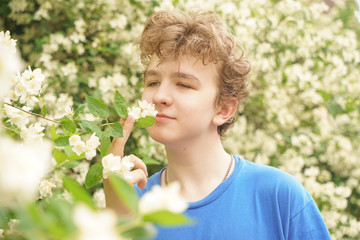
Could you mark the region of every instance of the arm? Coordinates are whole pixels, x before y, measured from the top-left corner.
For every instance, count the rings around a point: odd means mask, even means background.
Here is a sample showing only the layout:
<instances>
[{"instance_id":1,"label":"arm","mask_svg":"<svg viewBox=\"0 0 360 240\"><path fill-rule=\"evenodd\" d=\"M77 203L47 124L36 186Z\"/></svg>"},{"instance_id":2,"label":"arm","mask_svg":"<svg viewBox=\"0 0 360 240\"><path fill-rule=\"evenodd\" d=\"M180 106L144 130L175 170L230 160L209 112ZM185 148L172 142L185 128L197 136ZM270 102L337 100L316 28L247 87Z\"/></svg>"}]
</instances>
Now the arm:
<instances>
[{"instance_id":1,"label":"arm","mask_svg":"<svg viewBox=\"0 0 360 240\"><path fill-rule=\"evenodd\" d=\"M118 215L125 217L131 215L131 213L117 196L108 179L103 179L104 188L106 203L106 207L115 210ZM123 138L114 138L111 144L110 148L108 152L113 154L117 156L124 157L124 148L127 141L133 128L133 126L135 121L130 115L126 120L123 127ZM142 160L133 155L130 154L131 160L134 164L134 169L131 174L130 178L126 180L132 185L138 184L138 188L144 188L146 185L148 175L146 166Z\"/></svg>"}]
</instances>

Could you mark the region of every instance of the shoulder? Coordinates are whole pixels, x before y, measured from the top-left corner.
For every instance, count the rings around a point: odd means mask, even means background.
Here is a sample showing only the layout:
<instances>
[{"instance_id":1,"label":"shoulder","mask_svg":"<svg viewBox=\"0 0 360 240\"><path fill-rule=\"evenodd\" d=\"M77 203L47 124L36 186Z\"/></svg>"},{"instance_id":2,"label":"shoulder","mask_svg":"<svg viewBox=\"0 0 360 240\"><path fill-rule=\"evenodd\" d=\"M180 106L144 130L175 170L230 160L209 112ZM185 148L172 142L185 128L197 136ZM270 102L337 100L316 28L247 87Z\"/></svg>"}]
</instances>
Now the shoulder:
<instances>
[{"instance_id":1,"label":"shoulder","mask_svg":"<svg viewBox=\"0 0 360 240\"><path fill-rule=\"evenodd\" d=\"M308 204L313 201L312 197L304 187L301 182L291 175L283 171L271 166L257 164L243 159L243 165L238 177L238 181L246 183L254 194L278 204L278 206L289 206L292 210L291 216L293 216L304 208Z\"/></svg>"},{"instance_id":2,"label":"shoulder","mask_svg":"<svg viewBox=\"0 0 360 240\"><path fill-rule=\"evenodd\" d=\"M261 187L266 187L272 189L276 189L280 190L289 188L290 189L295 189L299 191L303 191L304 189L303 185L293 176L281 170L271 166L258 164L253 162L248 161L243 159L243 165L240 174L241 175L248 180L252 180Z\"/></svg>"}]
</instances>

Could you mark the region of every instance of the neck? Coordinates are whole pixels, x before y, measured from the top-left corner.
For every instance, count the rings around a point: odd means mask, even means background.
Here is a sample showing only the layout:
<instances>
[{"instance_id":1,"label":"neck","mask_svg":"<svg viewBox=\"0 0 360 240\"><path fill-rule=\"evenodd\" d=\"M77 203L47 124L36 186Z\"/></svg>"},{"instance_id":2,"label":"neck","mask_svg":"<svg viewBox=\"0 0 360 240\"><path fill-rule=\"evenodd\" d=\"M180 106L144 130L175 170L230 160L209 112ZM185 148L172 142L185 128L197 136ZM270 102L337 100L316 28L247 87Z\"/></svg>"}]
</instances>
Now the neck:
<instances>
[{"instance_id":1,"label":"neck","mask_svg":"<svg viewBox=\"0 0 360 240\"><path fill-rule=\"evenodd\" d=\"M189 201L197 201L203 198L212 192L223 180L229 168L231 160L231 156L225 152L219 137L216 141L207 141L191 143L186 146L176 147L166 147L166 151L168 160L167 178L167 182L178 181L182 187L181 191L183 196ZM162 183L165 184L165 175L163 174L162 179L163 179ZM228 174L229 176L231 174L234 164L233 165Z\"/></svg>"}]
</instances>

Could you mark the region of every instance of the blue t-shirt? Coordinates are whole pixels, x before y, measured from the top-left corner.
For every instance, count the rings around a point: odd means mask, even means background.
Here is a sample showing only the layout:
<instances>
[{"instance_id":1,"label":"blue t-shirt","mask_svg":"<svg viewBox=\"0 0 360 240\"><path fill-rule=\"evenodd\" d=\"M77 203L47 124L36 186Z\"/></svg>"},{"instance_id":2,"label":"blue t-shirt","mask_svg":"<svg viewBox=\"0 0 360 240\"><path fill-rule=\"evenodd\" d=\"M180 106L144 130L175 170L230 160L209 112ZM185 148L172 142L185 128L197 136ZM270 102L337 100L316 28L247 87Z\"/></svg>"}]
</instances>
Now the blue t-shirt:
<instances>
[{"instance_id":1,"label":"blue t-shirt","mask_svg":"<svg viewBox=\"0 0 360 240\"><path fill-rule=\"evenodd\" d=\"M235 168L232 174L211 193L200 201L190 203L185 213L196 222L190 226L166 227L157 226L158 234L154 239L175 240L201 239L214 240L224 239L228 240L235 239L258 240L267 239L292 239L307 240L311 239L322 240L331 239L328 230L316 205L310 194L306 191L300 182L290 175L275 168L250 162L235 155ZM136 188L140 196L151 189L155 185L160 185L161 170L149 178L145 189Z\"/></svg>"}]
</instances>

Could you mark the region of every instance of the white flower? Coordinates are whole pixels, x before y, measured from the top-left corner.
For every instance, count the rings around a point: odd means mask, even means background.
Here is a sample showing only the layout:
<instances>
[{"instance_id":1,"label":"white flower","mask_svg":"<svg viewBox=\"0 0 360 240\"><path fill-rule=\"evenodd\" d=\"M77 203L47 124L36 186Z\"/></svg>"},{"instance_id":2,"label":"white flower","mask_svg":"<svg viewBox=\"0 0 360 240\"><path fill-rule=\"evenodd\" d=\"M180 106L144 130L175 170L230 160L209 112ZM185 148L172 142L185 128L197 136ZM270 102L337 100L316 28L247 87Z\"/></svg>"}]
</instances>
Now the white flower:
<instances>
[{"instance_id":1,"label":"white flower","mask_svg":"<svg viewBox=\"0 0 360 240\"><path fill-rule=\"evenodd\" d=\"M13 124L17 126L21 129L24 128L29 121L29 115L24 112L20 110L15 108L8 105L5 105L5 109L6 117L7 115L10 119L8 120ZM29 108L24 106L22 109L26 111L27 111L31 110Z\"/></svg>"},{"instance_id":2,"label":"white flower","mask_svg":"<svg viewBox=\"0 0 360 240\"><path fill-rule=\"evenodd\" d=\"M115 173L120 172L122 165L120 156L115 156L111 153L102 158L103 172L103 176L106 180L107 179L110 173Z\"/></svg>"},{"instance_id":3,"label":"white flower","mask_svg":"<svg viewBox=\"0 0 360 240\"><path fill-rule=\"evenodd\" d=\"M94 149L90 150L86 150L85 154L85 158L88 160L89 160L93 159L96 155L96 150Z\"/></svg>"},{"instance_id":4,"label":"white flower","mask_svg":"<svg viewBox=\"0 0 360 240\"><path fill-rule=\"evenodd\" d=\"M27 69L23 72L21 76L27 81L35 80L39 82L40 84L44 81L45 77L41 72L41 70L42 69L38 68L33 71L32 70L30 66L28 66L28 69Z\"/></svg>"},{"instance_id":5,"label":"white flower","mask_svg":"<svg viewBox=\"0 0 360 240\"><path fill-rule=\"evenodd\" d=\"M113 240L120 240L122 239L118 233L117 233L115 228L117 223L117 216L113 210L107 209L99 211L94 211L87 206L80 204L75 207L74 212L73 218L74 222L78 229L78 234L76 240L96 240L100 239Z\"/></svg>"},{"instance_id":6,"label":"white flower","mask_svg":"<svg viewBox=\"0 0 360 240\"><path fill-rule=\"evenodd\" d=\"M91 160L92 158L96 156L96 149L100 144L99 138L96 135L95 137L95 133L93 133L90 138L86 141L86 146L85 157L87 160Z\"/></svg>"},{"instance_id":7,"label":"white flower","mask_svg":"<svg viewBox=\"0 0 360 240\"><path fill-rule=\"evenodd\" d=\"M151 103L149 103L145 100L137 102L139 103L139 107L141 108L142 112L146 112L146 116L147 115L155 117L157 113L157 111L155 109L155 105Z\"/></svg>"},{"instance_id":8,"label":"white flower","mask_svg":"<svg viewBox=\"0 0 360 240\"><path fill-rule=\"evenodd\" d=\"M71 106L67 105L66 107L65 105L65 112L67 116L72 116L73 114L73 110Z\"/></svg>"},{"instance_id":9,"label":"white flower","mask_svg":"<svg viewBox=\"0 0 360 240\"><path fill-rule=\"evenodd\" d=\"M0 228L0 239L4 238L4 230Z\"/></svg>"},{"instance_id":10,"label":"white flower","mask_svg":"<svg viewBox=\"0 0 360 240\"><path fill-rule=\"evenodd\" d=\"M69 138L69 142L71 146L73 146L81 142L81 137L78 135L75 134L73 135Z\"/></svg>"},{"instance_id":11,"label":"white flower","mask_svg":"<svg viewBox=\"0 0 360 240\"><path fill-rule=\"evenodd\" d=\"M141 117L141 108L137 107L132 107L134 108L129 109L131 108L128 108L128 115L132 116L135 120Z\"/></svg>"},{"instance_id":12,"label":"white flower","mask_svg":"<svg viewBox=\"0 0 360 240\"><path fill-rule=\"evenodd\" d=\"M40 94L41 86L41 82L37 79L33 79L26 82L27 92L29 94L35 96Z\"/></svg>"},{"instance_id":13,"label":"white flower","mask_svg":"<svg viewBox=\"0 0 360 240\"><path fill-rule=\"evenodd\" d=\"M139 118L144 118L147 116L151 116L156 117L157 112L158 113L155 109L155 105L151 103L149 103L145 100L141 101L138 101L138 103L139 107L136 107L128 108L129 112L127 113L132 116L135 120Z\"/></svg>"},{"instance_id":14,"label":"white flower","mask_svg":"<svg viewBox=\"0 0 360 240\"><path fill-rule=\"evenodd\" d=\"M145 214L161 210L167 210L175 213L179 213L183 212L188 208L188 204L184 198L180 194L180 184L177 182L172 182L168 186L162 187L156 185L152 187L151 191L145 193L140 200L139 205L140 213Z\"/></svg>"},{"instance_id":15,"label":"white flower","mask_svg":"<svg viewBox=\"0 0 360 240\"><path fill-rule=\"evenodd\" d=\"M95 133L93 133L90 138L86 141L86 146L88 150L93 150L97 148L100 144L99 138L96 135L95 137Z\"/></svg>"},{"instance_id":16,"label":"white flower","mask_svg":"<svg viewBox=\"0 0 360 240\"><path fill-rule=\"evenodd\" d=\"M44 134L42 131L46 128L42 127L40 123L30 125L27 129L26 127L21 128L20 136L27 142L39 142L41 141Z\"/></svg>"},{"instance_id":17,"label":"white flower","mask_svg":"<svg viewBox=\"0 0 360 240\"><path fill-rule=\"evenodd\" d=\"M51 145L46 141L21 144L1 136L0 141L0 206L10 206L15 205L18 203L22 203L35 200L38 192L39 183L43 176L49 168L51 163Z\"/></svg>"},{"instance_id":18,"label":"white flower","mask_svg":"<svg viewBox=\"0 0 360 240\"><path fill-rule=\"evenodd\" d=\"M79 156L84 152L86 151L86 145L83 141L79 141L81 142L77 142L73 147L72 150Z\"/></svg>"},{"instance_id":19,"label":"white flower","mask_svg":"<svg viewBox=\"0 0 360 240\"><path fill-rule=\"evenodd\" d=\"M14 92L16 95L16 96L20 97L25 95L27 94L26 85L25 87L25 83L24 81L20 81L15 85Z\"/></svg>"},{"instance_id":20,"label":"white flower","mask_svg":"<svg viewBox=\"0 0 360 240\"><path fill-rule=\"evenodd\" d=\"M40 198L40 199L50 196L52 196L52 189L56 187L56 185L50 181L46 179L45 179L41 181L39 186Z\"/></svg>"}]
</instances>

